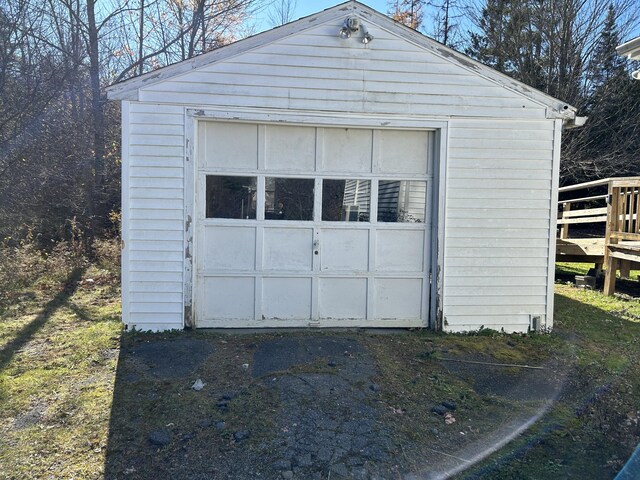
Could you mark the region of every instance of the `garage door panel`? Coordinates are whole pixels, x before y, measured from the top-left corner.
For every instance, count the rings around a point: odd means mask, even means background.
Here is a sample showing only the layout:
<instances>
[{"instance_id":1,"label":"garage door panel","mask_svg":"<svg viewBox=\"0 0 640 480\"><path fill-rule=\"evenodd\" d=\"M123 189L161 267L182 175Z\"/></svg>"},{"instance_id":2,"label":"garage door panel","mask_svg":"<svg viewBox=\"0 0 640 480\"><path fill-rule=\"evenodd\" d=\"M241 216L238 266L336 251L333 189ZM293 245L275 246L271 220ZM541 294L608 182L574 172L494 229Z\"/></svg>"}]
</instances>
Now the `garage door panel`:
<instances>
[{"instance_id":1,"label":"garage door panel","mask_svg":"<svg viewBox=\"0 0 640 480\"><path fill-rule=\"evenodd\" d=\"M424 175L428 173L429 167L429 143L430 133L418 131L381 130L376 132L378 139L378 145L377 164L379 172L388 173L407 173Z\"/></svg>"},{"instance_id":2,"label":"garage door panel","mask_svg":"<svg viewBox=\"0 0 640 480\"><path fill-rule=\"evenodd\" d=\"M255 269L256 233L256 227L236 227L214 226L206 226L204 234L204 244L200 250L201 254L201 259L204 270L222 270L251 271Z\"/></svg>"},{"instance_id":3,"label":"garage door panel","mask_svg":"<svg viewBox=\"0 0 640 480\"><path fill-rule=\"evenodd\" d=\"M337 278L319 278L319 314L321 318L344 319L364 319L367 315L367 278Z\"/></svg>"},{"instance_id":4,"label":"garage door panel","mask_svg":"<svg viewBox=\"0 0 640 480\"><path fill-rule=\"evenodd\" d=\"M291 271L311 271L313 260L313 228L265 228L263 236L263 268L268 271L272 270Z\"/></svg>"},{"instance_id":5,"label":"garage door panel","mask_svg":"<svg viewBox=\"0 0 640 480\"><path fill-rule=\"evenodd\" d=\"M206 277L201 279L203 283L203 293L200 297L204 303L204 313L205 319L253 319L255 315L254 299L255 297L255 279L251 277Z\"/></svg>"},{"instance_id":6,"label":"garage door panel","mask_svg":"<svg viewBox=\"0 0 640 480\"><path fill-rule=\"evenodd\" d=\"M321 232L321 269L324 271L343 271L366 272L368 269L369 255L369 230L339 229L323 229Z\"/></svg>"},{"instance_id":7,"label":"garage door panel","mask_svg":"<svg viewBox=\"0 0 640 480\"><path fill-rule=\"evenodd\" d=\"M323 152L320 167L321 171L338 172L356 172L361 173L370 172L372 167L372 147L373 131L368 129L338 128L328 128L322 130L322 138Z\"/></svg>"},{"instance_id":8,"label":"garage door panel","mask_svg":"<svg viewBox=\"0 0 640 480\"><path fill-rule=\"evenodd\" d=\"M419 319L422 315L422 301L423 279L393 278L379 278L375 280L375 316L379 319Z\"/></svg>"},{"instance_id":9,"label":"garage door panel","mask_svg":"<svg viewBox=\"0 0 640 480\"><path fill-rule=\"evenodd\" d=\"M210 122L200 122L199 127L199 150L201 157L205 157L201 161L201 165L206 168L221 169L240 169L255 170L258 166L258 126L249 124Z\"/></svg>"},{"instance_id":10,"label":"garage door panel","mask_svg":"<svg viewBox=\"0 0 640 480\"><path fill-rule=\"evenodd\" d=\"M266 319L292 319L311 320L312 283L312 278L263 277L262 282L262 316Z\"/></svg>"},{"instance_id":11,"label":"garage door panel","mask_svg":"<svg viewBox=\"0 0 640 480\"><path fill-rule=\"evenodd\" d=\"M314 128L291 126L266 126L265 166L266 170L275 170L305 172L313 172L315 168L316 144L316 133Z\"/></svg>"},{"instance_id":12,"label":"garage door panel","mask_svg":"<svg viewBox=\"0 0 640 480\"><path fill-rule=\"evenodd\" d=\"M425 232L422 228L421 230L378 230L376 242L376 270L383 272L422 272L424 268L424 258Z\"/></svg>"}]
</instances>

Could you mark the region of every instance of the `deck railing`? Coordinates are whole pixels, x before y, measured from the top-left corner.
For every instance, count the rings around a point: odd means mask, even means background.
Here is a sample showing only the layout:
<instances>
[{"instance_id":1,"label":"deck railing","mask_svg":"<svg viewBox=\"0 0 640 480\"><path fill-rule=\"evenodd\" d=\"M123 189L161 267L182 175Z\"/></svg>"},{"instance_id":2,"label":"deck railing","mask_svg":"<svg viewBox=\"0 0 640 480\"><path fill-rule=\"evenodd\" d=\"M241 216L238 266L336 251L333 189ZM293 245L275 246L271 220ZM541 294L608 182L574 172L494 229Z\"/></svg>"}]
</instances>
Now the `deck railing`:
<instances>
[{"instance_id":1,"label":"deck railing","mask_svg":"<svg viewBox=\"0 0 640 480\"><path fill-rule=\"evenodd\" d=\"M560 226L559 239L569 239L569 226L577 224L605 224L604 241L604 260L606 271L604 292L609 295L613 294L617 269L621 271L621 276L628 277L630 268L640 266L640 177L623 177L619 178L610 178L563 187L559 189L560 194L587 190L589 194L570 199L563 199L558 201L558 225ZM606 193L597 192L606 188Z\"/></svg>"},{"instance_id":2,"label":"deck railing","mask_svg":"<svg viewBox=\"0 0 640 480\"><path fill-rule=\"evenodd\" d=\"M636 242L640 242L640 224L638 215L640 211L640 178L621 178L611 180L609 187L609 212L605 237L605 259L606 271L604 291L607 295L613 294L615 287L616 270L620 269L622 277L628 277L633 264L640 262L640 245Z\"/></svg>"},{"instance_id":3,"label":"deck railing","mask_svg":"<svg viewBox=\"0 0 640 480\"><path fill-rule=\"evenodd\" d=\"M590 224L607 223L608 206L607 205L608 194L607 187L612 179L604 179L595 181L561 187L558 193L563 194L570 192L578 192L586 190L602 190L607 191L606 193L584 196L584 193L575 198L569 198L558 201L558 220L557 222L560 227L559 238L564 239L569 238L569 229L571 225L582 224Z\"/></svg>"}]
</instances>

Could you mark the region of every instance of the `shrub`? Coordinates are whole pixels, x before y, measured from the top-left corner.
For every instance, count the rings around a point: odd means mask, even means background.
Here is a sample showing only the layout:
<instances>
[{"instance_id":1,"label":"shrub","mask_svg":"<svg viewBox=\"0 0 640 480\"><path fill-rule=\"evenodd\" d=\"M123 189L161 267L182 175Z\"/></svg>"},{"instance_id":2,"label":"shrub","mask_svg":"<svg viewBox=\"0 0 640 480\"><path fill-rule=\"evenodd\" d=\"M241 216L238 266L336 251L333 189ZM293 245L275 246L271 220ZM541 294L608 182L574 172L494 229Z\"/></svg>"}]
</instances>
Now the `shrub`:
<instances>
[{"instance_id":1,"label":"shrub","mask_svg":"<svg viewBox=\"0 0 640 480\"><path fill-rule=\"evenodd\" d=\"M50 250L44 250L38 247L31 237L27 236L23 241L13 242L9 239L5 239L0 245L0 308L13 303L18 297L20 291L38 282L44 285L53 283L58 284L66 280L74 268L87 265L87 261L76 246L69 242L58 242Z\"/></svg>"}]
</instances>

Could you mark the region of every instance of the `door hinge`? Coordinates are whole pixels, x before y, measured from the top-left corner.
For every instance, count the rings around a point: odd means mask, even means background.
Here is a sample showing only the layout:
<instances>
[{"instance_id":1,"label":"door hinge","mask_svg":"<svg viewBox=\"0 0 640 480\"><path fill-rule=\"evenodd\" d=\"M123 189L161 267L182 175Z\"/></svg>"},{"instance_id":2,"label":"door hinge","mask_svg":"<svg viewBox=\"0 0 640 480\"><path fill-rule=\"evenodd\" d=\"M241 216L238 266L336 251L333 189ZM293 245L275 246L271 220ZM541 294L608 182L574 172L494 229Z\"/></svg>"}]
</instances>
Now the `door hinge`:
<instances>
[{"instance_id":1,"label":"door hinge","mask_svg":"<svg viewBox=\"0 0 640 480\"><path fill-rule=\"evenodd\" d=\"M432 272L429 272L429 284L432 285Z\"/></svg>"}]
</instances>

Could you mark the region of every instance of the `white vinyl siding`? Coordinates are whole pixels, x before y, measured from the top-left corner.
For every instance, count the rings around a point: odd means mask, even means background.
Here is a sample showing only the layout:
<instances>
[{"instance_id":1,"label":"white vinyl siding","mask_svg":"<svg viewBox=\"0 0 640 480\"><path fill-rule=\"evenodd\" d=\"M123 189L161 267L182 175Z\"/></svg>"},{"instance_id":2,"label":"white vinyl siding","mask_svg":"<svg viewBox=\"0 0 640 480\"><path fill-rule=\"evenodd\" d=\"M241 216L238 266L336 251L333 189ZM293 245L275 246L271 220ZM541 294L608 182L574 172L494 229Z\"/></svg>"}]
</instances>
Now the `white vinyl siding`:
<instances>
[{"instance_id":1,"label":"white vinyl siding","mask_svg":"<svg viewBox=\"0 0 640 480\"><path fill-rule=\"evenodd\" d=\"M457 64L405 40L369 22L367 26L375 40L366 46L356 39L345 41L337 37L343 20L337 19L230 58L143 88L140 92L140 100L154 102L171 102L194 105L215 105L360 113L442 116L488 116L545 119L546 107L494 83Z\"/></svg>"},{"instance_id":2,"label":"white vinyl siding","mask_svg":"<svg viewBox=\"0 0 640 480\"><path fill-rule=\"evenodd\" d=\"M128 254L127 272L122 277L128 279L128 294L122 298L126 305L122 310L129 313L125 321L130 327L140 330L162 330L183 328L183 277L184 184L184 108L177 106L129 102L128 166L129 176L128 189L123 185L123 205L128 204L128 213L123 230L126 234L125 243Z\"/></svg>"},{"instance_id":3,"label":"white vinyl siding","mask_svg":"<svg viewBox=\"0 0 640 480\"><path fill-rule=\"evenodd\" d=\"M481 327L509 331L526 331L530 323L530 314L544 317L547 312L547 288L548 266L550 226L554 121L510 121L465 119L450 121L446 205L444 304L445 331L472 331Z\"/></svg>"}]
</instances>

